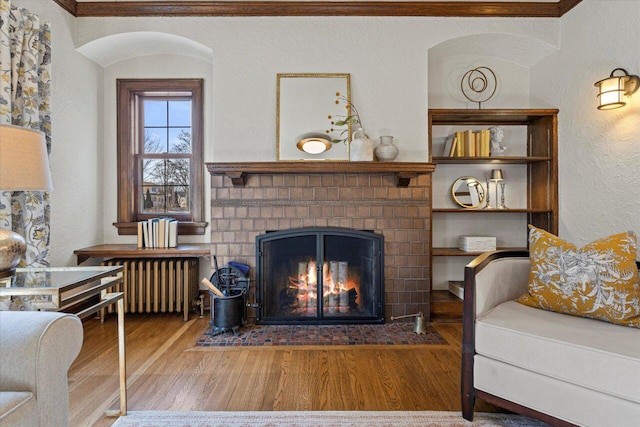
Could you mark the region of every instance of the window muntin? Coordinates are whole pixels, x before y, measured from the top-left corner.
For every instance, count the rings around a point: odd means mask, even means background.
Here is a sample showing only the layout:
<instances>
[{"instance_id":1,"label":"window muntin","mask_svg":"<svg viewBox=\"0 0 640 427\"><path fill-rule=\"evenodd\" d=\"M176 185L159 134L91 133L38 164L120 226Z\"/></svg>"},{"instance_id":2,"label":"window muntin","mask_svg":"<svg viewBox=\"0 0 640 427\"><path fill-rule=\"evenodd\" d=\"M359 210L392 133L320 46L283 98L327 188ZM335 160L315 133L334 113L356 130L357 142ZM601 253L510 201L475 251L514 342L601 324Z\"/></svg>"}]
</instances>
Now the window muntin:
<instances>
[{"instance_id":1,"label":"window muntin","mask_svg":"<svg viewBox=\"0 0 640 427\"><path fill-rule=\"evenodd\" d=\"M191 139L192 128L191 123L192 99L179 96L153 96L152 94L138 97L137 103L142 113L138 115L143 121L139 124L143 134L138 138L136 161L136 176L138 184L137 201L139 212L143 215L191 216L189 200L190 200L191 174L193 162Z\"/></svg>"}]
</instances>

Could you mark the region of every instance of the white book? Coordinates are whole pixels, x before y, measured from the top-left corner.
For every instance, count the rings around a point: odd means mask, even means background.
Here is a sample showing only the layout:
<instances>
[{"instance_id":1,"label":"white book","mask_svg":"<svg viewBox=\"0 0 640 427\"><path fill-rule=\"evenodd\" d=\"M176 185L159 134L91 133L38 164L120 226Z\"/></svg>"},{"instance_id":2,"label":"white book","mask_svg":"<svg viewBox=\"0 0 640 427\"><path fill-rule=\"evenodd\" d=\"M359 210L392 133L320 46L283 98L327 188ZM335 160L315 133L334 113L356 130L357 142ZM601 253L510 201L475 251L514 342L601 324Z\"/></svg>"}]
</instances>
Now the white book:
<instances>
[{"instance_id":1,"label":"white book","mask_svg":"<svg viewBox=\"0 0 640 427\"><path fill-rule=\"evenodd\" d=\"M164 247L166 248L170 247L170 224L172 220L167 218L164 222L165 233L164 238Z\"/></svg>"},{"instance_id":2,"label":"white book","mask_svg":"<svg viewBox=\"0 0 640 427\"><path fill-rule=\"evenodd\" d=\"M164 248L165 246L165 225L166 221L164 218L160 218L158 222L158 245L156 245L160 248Z\"/></svg>"},{"instance_id":3,"label":"white book","mask_svg":"<svg viewBox=\"0 0 640 427\"><path fill-rule=\"evenodd\" d=\"M169 221L169 247L177 247L178 224L178 221L174 219L174 220Z\"/></svg>"},{"instance_id":4,"label":"white book","mask_svg":"<svg viewBox=\"0 0 640 427\"><path fill-rule=\"evenodd\" d=\"M148 229L149 231L148 224L146 221L142 221L141 224L142 224L143 236L143 241L144 247L149 248L150 246L149 234Z\"/></svg>"}]
</instances>

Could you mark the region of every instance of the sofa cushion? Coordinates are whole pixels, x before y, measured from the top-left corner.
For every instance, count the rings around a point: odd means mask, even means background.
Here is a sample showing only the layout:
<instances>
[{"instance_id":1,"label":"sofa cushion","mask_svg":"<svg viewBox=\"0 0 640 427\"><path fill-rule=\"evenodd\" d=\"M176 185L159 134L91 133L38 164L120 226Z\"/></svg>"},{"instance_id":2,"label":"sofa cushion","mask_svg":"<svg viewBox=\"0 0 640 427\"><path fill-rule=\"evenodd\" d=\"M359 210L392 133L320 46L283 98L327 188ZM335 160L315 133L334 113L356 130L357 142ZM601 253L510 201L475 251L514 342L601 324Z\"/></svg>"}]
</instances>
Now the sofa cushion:
<instances>
[{"instance_id":1,"label":"sofa cushion","mask_svg":"<svg viewBox=\"0 0 640 427\"><path fill-rule=\"evenodd\" d=\"M530 226L529 240L531 265L529 277L528 290L518 301L530 306L572 315L592 318L628 326L640 327L640 286L636 264L637 248L636 237L633 232L622 233L594 241L579 249L575 246L546 231Z\"/></svg>"},{"instance_id":2,"label":"sofa cushion","mask_svg":"<svg viewBox=\"0 0 640 427\"><path fill-rule=\"evenodd\" d=\"M510 300L498 306L476 320L476 352L480 354L506 363L617 397L640 403L640 329L624 327L591 319L576 317L529 307Z\"/></svg>"}]
</instances>

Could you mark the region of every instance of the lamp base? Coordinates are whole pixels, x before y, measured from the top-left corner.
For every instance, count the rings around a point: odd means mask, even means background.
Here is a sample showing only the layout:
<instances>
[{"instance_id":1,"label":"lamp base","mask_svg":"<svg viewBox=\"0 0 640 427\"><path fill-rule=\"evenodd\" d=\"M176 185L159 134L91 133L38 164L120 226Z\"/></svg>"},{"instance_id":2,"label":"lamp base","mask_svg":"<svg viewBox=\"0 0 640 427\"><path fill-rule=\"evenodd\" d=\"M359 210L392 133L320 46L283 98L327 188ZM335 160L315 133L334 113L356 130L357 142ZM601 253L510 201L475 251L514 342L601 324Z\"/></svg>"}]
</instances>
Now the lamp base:
<instances>
[{"instance_id":1,"label":"lamp base","mask_svg":"<svg viewBox=\"0 0 640 427\"><path fill-rule=\"evenodd\" d=\"M23 236L10 230L0 229L0 277L11 275L20 261L24 256L26 252L26 242Z\"/></svg>"}]
</instances>

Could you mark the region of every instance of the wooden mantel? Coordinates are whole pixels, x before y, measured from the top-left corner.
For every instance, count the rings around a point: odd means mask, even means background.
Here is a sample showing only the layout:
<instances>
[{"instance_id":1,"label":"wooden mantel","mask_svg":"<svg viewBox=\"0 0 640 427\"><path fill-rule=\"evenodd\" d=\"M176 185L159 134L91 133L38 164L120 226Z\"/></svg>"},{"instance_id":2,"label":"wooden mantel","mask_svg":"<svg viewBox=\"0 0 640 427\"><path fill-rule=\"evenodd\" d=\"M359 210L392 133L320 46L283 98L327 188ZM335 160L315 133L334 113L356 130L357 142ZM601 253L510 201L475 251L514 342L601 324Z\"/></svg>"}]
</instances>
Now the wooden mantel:
<instances>
[{"instance_id":1,"label":"wooden mantel","mask_svg":"<svg viewBox=\"0 0 640 427\"><path fill-rule=\"evenodd\" d=\"M435 170L435 164L424 162L349 162L303 161L301 162L241 162L205 163L210 175L226 175L231 179L233 186L240 187L246 185L246 174L289 174L302 173L306 174L317 173L351 173L355 174L382 173L395 174L397 187L407 187L410 183L411 179L419 175L430 174Z\"/></svg>"}]
</instances>

